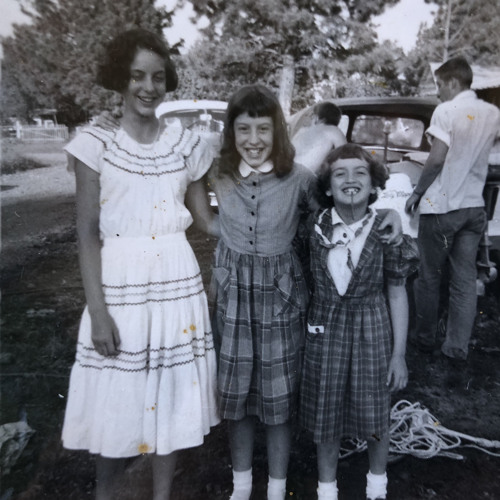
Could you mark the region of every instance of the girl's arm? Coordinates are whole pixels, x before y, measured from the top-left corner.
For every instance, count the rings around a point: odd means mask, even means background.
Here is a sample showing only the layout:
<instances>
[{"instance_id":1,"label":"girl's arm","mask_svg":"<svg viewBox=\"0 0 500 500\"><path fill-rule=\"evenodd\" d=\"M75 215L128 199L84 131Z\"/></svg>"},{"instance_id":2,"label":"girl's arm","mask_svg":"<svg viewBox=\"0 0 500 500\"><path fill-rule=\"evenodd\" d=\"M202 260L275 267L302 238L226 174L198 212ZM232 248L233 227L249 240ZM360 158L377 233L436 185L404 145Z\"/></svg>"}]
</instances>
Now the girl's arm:
<instances>
[{"instance_id":1,"label":"girl's arm","mask_svg":"<svg viewBox=\"0 0 500 500\"><path fill-rule=\"evenodd\" d=\"M99 222L100 212L99 195L100 191L99 174L77 159L75 163L76 185L77 229L80 269L89 313L91 318L92 340L97 352L104 356L110 356L118 354L119 350L120 339L118 330L108 311L105 301L102 285L101 243L99 235Z\"/></svg>"},{"instance_id":2,"label":"girl's arm","mask_svg":"<svg viewBox=\"0 0 500 500\"><path fill-rule=\"evenodd\" d=\"M220 237L220 230L219 217L215 214L210 205L208 196L203 179L200 179L189 184L186 192L185 203L193 218L193 222L195 227L213 236Z\"/></svg>"},{"instance_id":3,"label":"girl's arm","mask_svg":"<svg viewBox=\"0 0 500 500\"><path fill-rule=\"evenodd\" d=\"M122 113L120 108L116 107L112 112L105 110L100 113L96 120L95 125L96 125L108 131L112 131L120 127L120 118L122 117Z\"/></svg>"},{"instance_id":4,"label":"girl's arm","mask_svg":"<svg viewBox=\"0 0 500 500\"><path fill-rule=\"evenodd\" d=\"M405 285L394 285L388 284L388 297L390 309L390 313L394 339L393 340L393 350L388 372L387 383L391 391L400 390L406 386L408 379L408 373L405 358L406 345L408 325L408 300Z\"/></svg>"}]
</instances>

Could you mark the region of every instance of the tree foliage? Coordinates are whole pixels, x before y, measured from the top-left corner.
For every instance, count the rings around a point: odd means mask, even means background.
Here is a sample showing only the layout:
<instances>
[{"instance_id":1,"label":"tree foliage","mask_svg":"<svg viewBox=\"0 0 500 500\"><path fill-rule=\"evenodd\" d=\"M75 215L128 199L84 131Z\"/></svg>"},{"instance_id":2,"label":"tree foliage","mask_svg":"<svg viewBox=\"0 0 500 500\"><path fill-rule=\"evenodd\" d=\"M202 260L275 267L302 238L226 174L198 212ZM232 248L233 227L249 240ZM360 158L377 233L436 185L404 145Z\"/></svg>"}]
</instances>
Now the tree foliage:
<instances>
[{"instance_id":1,"label":"tree foliage","mask_svg":"<svg viewBox=\"0 0 500 500\"><path fill-rule=\"evenodd\" d=\"M31 24L14 26L14 35L3 40L4 52L2 105L3 115L22 111L27 119L36 108L55 108L64 123L74 123L86 118L90 114L100 110L113 99L112 94L94 84L96 68L103 46L120 31L135 26L143 27L159 33L170 21L170 13L154 7L154 0L63 0L32 0L28 9L24 9L31 19Z\"/></svg>"},{"instance_id":2,"label":"tree foliage","mask_svg":"<svg viewBox=\"0 0 500 500\"><path fill-rule=\"evenodd\" d=\"M349 1L335 0L193 0L196 12L208 16L212 23L204 32L204 38L190 52L183 68L183 77L189 84L189 90L197 95L226 98L240 85L258 81L276 89L279 85L284 56L291 56L295 65L295 84L294 107L301 107L315 98L339 95L374 94L387 94L398 90L399 59L403 52L392 45L378 45L376 35L369 21L370 17L381 12L385 6L398 0Z\"/></svg>"},{"instance_id":3,"label":"tree foliage","mask_svg":"<svg viewBox=\"0 0 500 500\"><path fill-rule=\"evenodd\" d=\"M500 11L497 0L438 0L439 7L433 25L429 28L420 30L415 48L409 55L409 65L405 72L407 83L411 91L417 91L422 82L430 77L429 62L443 62L448 58L460 55L465 56L471 64L486 65L498 65L498 55L500 51Z\"/></svg>"}]
</instances>

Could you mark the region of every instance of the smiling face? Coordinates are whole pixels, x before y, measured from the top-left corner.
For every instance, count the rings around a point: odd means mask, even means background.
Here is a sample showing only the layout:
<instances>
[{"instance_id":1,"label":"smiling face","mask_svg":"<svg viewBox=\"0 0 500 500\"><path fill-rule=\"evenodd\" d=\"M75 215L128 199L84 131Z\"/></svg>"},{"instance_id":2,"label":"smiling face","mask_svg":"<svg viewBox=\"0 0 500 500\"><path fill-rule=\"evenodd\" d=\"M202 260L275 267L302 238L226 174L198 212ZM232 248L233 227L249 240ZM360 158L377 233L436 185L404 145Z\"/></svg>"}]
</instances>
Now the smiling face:
<instances>
[{"instance_id":1,"label":"smiling face","mask_svg":"<svg viewBox=\"0 0 500 500\"><path fill-rule=\"evenodd\" d=\"M364 214L368 205L369 196L374 190L370 173L370 168L367 162L358 158L337 159L331 168L330 182L330 186L336 209L356 207L361 209L362 214Z\"/></svg>"},{"instance_id":2,"label":"smiling face","mask_svg":"<svg viewBox=\"0 0 500 500\"><path fill-rule=\"evenodd\" d=\"M156 107L163 101L166 91L166 80L164 60L157 53L144 49L138 49L130 68L130 79L127 87L123 93L126 111L134 113L143 117L149 117L154 116Z\"/></svg>"},{"instance_id":3,"label":"smiling face","mask_svg":"<svg viewBox=\"0 0 500 500\"><path fill-rule=\"evenodd\" d=\"M235 145L238 152L244 161L253 168L257 168L270 158L273 148L273 143L274 129L272 117L258 117L252 118L246 112L238 116L234 122Z\"/></svg>"}]
</instances>

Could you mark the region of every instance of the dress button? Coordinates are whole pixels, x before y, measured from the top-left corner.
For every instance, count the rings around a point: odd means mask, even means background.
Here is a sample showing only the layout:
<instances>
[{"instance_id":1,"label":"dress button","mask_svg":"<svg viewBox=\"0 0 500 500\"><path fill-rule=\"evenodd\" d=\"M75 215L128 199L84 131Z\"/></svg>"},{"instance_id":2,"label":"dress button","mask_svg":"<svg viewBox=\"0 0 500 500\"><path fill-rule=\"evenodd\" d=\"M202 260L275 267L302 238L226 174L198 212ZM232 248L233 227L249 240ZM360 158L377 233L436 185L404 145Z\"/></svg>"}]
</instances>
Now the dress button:
<instances>
[{"instance_id":1,"label":"dress button","mask_svg":"<svg viewBox=\"0 0 500 500\"><path fill-rule=\"evenodd\" d=\"M253 186L257 186L257 184L254 180L253 185Z\"/></svg>"},{"instance_id":2,"label":"dress button","mask_svg":"<svg viewBox=\"0 0 500 500\"><path fill-rule=\"evenodd\" d=\"M251 227L249 227L249 231L253 231L253 228Z\"/></svg>"},{"instance_id":3,"label":"dress button","mask_svg":"<svg viewBox=\"0 0 500 500\"><path fill-rule=\"evenodd\" d=\"M315 330L316 333L320 333L320 328L318 327L316 327Z\"/></svg>"},{"instance_id":4,"label":"dress button","mask_svg":"<svg viewBox=\"0 0 500 500\"><path fill-rule=\"evenodd\" d=\"M345 233L343 233L343 237L346 238L347 238L347 234Z\"/></svg>"},{"instance_id":5,"label":"dress button","mask_svg":"<svg viewBox=\"0 0 500 500\"><path fill-rule=\"evenodd\" d=\"M249 241L250 245L253 245L253 241Z\"/></svg>"},{"instance_id":6,"label":"dress button","mask_svg":"<svg viewBox=\"0 0 500 500\"><path fill-rule=\"evenodd\" d=\"M253 195L252 194L251 199L255 199L255 195Z\"/></svg>"},{"instance_id":7,"label":"dress button","mask_svg":"<svg viewBox=\"0 0 500 500\"><path fill-rule=\"evenodd\" d=\"M252 211L251 214L253 216L255 216L255 212Z\"/></svg>"}]
</instances>

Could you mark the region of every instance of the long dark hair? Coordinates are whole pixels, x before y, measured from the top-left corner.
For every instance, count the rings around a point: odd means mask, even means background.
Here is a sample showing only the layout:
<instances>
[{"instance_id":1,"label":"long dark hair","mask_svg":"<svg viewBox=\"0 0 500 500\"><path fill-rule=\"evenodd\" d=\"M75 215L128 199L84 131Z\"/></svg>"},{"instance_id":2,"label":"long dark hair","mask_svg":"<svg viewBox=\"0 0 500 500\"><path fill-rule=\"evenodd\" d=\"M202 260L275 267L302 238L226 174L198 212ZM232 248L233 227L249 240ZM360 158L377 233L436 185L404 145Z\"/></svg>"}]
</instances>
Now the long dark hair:
<instances>
[{"instance_id":1,"label":"long dark hair","mask_svg":"<svg viewBox=\"0 0 500 500\"><path fill-rule=\"evenodd\" d=\"M259 84L255 84L242 87L234 93L229 102L226 114L220 158L219 174L229 174L235 172L238 168L241 158L236 149L235 141L234 122L239 115L246 113L252 118L271 117L273 124L273 146L271 156L276 176L280 177L286 175L292 170L295 151L289 139L286 122L279 102L275 95L267 88Z\"/></svg>"}]
</instances>

